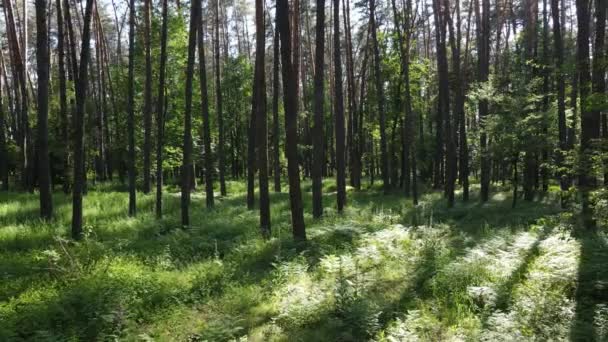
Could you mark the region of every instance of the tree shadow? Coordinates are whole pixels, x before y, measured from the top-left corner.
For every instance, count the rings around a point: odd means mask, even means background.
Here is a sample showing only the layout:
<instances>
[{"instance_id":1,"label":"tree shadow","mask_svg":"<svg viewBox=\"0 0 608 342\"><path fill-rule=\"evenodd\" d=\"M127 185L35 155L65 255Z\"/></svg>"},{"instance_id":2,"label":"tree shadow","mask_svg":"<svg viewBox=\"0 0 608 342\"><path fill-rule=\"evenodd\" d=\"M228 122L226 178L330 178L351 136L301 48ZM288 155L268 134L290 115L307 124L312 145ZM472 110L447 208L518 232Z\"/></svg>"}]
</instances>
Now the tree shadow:
<instances>
[{"instance_id":1,"label":"tree shadow","mask_svg":"<svg viewBox=\"0 0 608 342\"><path fill-rule=\"evenodd\" d=\"M577 286L574 295L576 302L575 313L570 332L570 340L575 341L604 341L608 340L608 318L606 310L606 305L608 305L608 273L605 266L608 265L608 250L605 235L597 232L580 232L580 236L581 251L578 272L578 277Z\"/></svg>"}]
</instances>

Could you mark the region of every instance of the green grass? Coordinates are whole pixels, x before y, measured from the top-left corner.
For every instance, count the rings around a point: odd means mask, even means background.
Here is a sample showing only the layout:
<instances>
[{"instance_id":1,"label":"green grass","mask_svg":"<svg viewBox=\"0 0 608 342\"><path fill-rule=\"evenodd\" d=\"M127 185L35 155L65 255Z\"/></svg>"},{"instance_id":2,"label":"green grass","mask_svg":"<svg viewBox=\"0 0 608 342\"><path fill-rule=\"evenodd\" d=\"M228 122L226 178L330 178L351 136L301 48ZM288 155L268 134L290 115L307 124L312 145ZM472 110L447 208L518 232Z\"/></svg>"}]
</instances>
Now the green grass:
<instances>
[{"instance_id":1,"label":"green grass","mask_svg":"<svg viewBox=\"0 0 608 342\"><path fill-rule=\"evenodd\" d=\"M258 230L258 212L245 209L245 184L229 182L229 197L217 198L214 210L204 208L204 192L199 188L192 196L191 217L192 227L184 231L179 225L179 192L168 186L164 199L164 220L154 219L154 195L138 194L138 216L130 219L126 214L128 195L115 185L92 185L84 203L86 240L76 244L68 239L71 211L70 196L55 193L56 218L50 223L38 221L38 199L35 194L0 193L0 341L37 340L47 341L92 340L224 341L237 340L269 341L550 340L604 340L608 339L608 274L604 270L608 256L605 234L571 234L577 230L568 212L560 213L554 194L530 203L522 202L513 210L508 192L497 192L488 204L480 204L475 198L448 211L440 193L428 192L416 208L398 192L384 195L377 186L361 191L348 190L348 205L343 214L335 213L335 182L325 180L325 217L315 221L311 216L310 182L303 184L308 241L305 246L296 246L291 239L288 195L272 193L272 240L263 241Z\"/></svg>"}]
</instances>

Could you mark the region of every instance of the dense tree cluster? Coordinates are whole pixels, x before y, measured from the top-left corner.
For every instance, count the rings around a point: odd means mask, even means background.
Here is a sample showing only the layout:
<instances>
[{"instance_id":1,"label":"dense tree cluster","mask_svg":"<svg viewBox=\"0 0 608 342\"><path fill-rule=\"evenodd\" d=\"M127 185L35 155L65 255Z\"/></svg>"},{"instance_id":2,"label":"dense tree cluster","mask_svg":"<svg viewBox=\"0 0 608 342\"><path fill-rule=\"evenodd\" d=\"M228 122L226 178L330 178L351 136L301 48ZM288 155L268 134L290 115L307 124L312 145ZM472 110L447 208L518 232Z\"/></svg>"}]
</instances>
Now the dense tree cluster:
<instances>
[{"instance_id":1,"label":"dense tree cluster","mask_svg":"<svg viewBox=\"0 0 608 342\"><path fill-rule=\"evenodd\" d=\"M580 201L585 225L593 228L594 193L608 178L605 146L608 133L606 78L606 35L607 5L605 0L323 0L230 1L210 0L174 1L130 0L126 3L96 0L1 0L0 37L0 176L1 190L39 191L41 217L49 221L53 216L52 190L60 188L73 196L72 236L78 240L83 234L82 202L89 182L108 182L117 177L129 193L128 215L136 216L137 190L147 195L156 183L156 218L163 217L163 183L181 186L181 225L190 227L189 208L198 179L205 183L206 207L213 208L215 196L227 196L226 181L247 179L247 208L259 208L261 235L271 237L270 179L276 192L282 191L282 178L287 180L294 240L306 240L301 178L312 178L313 217L324 216L323 178L335 177L336 206L339 213L347 206L347 184L358 191L365 177L371 187L379 180L384 193L398 192L416 204L421 190L443 189L449 207L478 191L481 202L490 200L493 187L511 185L514 207L520 197L529 202L558 184L564 207Z\"/></svg>"}]
</instances>

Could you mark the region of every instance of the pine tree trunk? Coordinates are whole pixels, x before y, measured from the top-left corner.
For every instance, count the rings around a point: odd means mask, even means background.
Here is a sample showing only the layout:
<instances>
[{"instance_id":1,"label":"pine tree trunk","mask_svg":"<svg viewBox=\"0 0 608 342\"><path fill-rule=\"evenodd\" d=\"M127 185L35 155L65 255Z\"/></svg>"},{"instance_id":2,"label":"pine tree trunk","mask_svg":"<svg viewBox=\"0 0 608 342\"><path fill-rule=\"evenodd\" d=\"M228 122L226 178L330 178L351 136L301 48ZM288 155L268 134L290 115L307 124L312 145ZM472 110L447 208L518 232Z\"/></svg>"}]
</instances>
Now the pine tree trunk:
<instances>
[{"instance_id":1,"label":"pine tree trunk","mask_svg":"<svg viewBox=\"0 0 608 342\"><path fill-rule=\"evenodd\" d=\"M47 0L36 0L35 4L36 12L36 25L37 29L36 40L37 73L38 79L37 100L38 106L37 110L38 116L37 129L38 133L37 140L38 163L37 167L38 171L38 175L40 207L40 212L41 218L48 220L52 218L53 212L53 208L51 186L49 149L48 120L49 72L49 47L47 25L48 5Z\"/></svg>"},{"instance_id":2,"label":"pine tree trunk","mask_svg":"<svg viewBox=\"0 0 608 342\"><path fill-rule=\"evenodd\" d=\"M273 160L274 192L281 192L281 176L280 153L280 135L279 112L280 73L279 69L280 65L280 43L278 26L276 24L279 19L275 18L275 28L273 47L273 105L273 126L272 130L273 144Z\"/></svg>"},{"instance_id":3,"label":"pine tree trunk","mask_svg":"<svg viewBox=\"0 0 608 342\"><path fill-rule=\"evenodd\" d=\"M189 212L191 180L194 176L192 172L193 165L192 158L192 112L193 80L195 56L196 48L198 25L200 26L201 0L192 0L191 7L188 46L188 54L186 74L185 95L184 130L183 139L183 159L181 171L181 218L182 228L187 228L190 224Z\"/></svg>"},{"instance_id":4,"label":"pine tree trunk","mask_svg":"<svg viewBox=\"0 0 608 342\"><path fill-rule=\"evenodd\" d=\"M222 106L221 72L220 58L219 25L219 0L216 0L215 5L216 5L215 18L215 42L214 46L215 50L215 67L216 101L217 101L216 105L219 141L218 142L218 161L220 188L220 192L222 196L226 196L227 193L225 181L225 164L224 147L225 141L224 134L225 136L224 128Z\"/></svg>"},{"instance_id":5,"label":"pine tree trunk","mask_svg":"<svg viewBox=\"0 0 608 342\"><path fill-rule=\"evenodd\" d=\"M317 218L321 217L323 213L322 192L322 185L323 169L325 162L324 145L325 141L324 132L324 70L325 36L325 0L317 0L316 28L315 59L314 92L315 101L314 104L314 118L312 135L313 141L313 156L312 179L312 193L313 217Z\"/></svg>"},{"instance_id":6,"label":"pine tree trunk","mask_svg":"<svg viewBox=\"0 0 608 342\"><path fill-rule=\"evenodd\" d=\"M300 184L299 165L297 145L298 141L297 122L297 73L294 67L292 51L291 31L289 19L289 7L288 0L277 0L277 26L280 32L282 72L284 94L283 99L285 111L285 115L286 155L288 163L288 168L289 190L293 235L295 240L300 241L306 240L306 235L303 212L302 198Z\"/></svg>"},{"instance_id":7,"label":"pine tree trunk","mask_svg":"<svg viewBox=\"0 0 608 342\"><path fill-rule=\"evenodd\" d=\"M206 63L204 41L204 32L203 25L199 25L198 32L199 73L201 97L201 103L203 119L203 134L204 156L204 175L205 181L206 203L206 208L212 208L214 204L213 173L213 158L211 150L211 131L209 107L209 102L207 84Z\"/></svg>"},{"instance_id":8,"label":"pine tree trunk","mask_svg":"<svg viewBox=\"0 0 608 342\"><path fill-rule=\"evenodd\" d=\"M490 4L489 0L482 0L482 13L480 13L479 4L479 0L476 0L476 9L478 21L477 29L479 58L478 67L478 82L487 82L489 74L490 40ZM485 124L485 119L488 114L488 100L480 100L479 105L479 113L481 129L480 140L481 166L481 201L485 202L489 200L490 176L490 161L488 147L487 136L484 130Z\"/></svg>"},{"instance_id":9,"label":"pine tree trunk","mask_svg":"<svg viewBox=\"0 0 608 342\"><path fill-rule=\"evenodd\" d=\"M90 40L91 32L90 23L92 14L93 0L87 0L84 21L80 62L76 84L75 88L76 92L76 107L73 119L74 123L74 178L72 199L73 197L72 228L72 237L76 240L80 240L83 234L82 223L82 205L85 177L83 165L85 161L84 134L84 124L85 106L87 94L88 80L88 64L90 60ZM69 16L65 16L68 24L68 30L71 30L71 20ZM75 42L71 40L72 48L75 52ZM66 0L65 7L69 6ZM70 13L67 7L65 12Z\"/></svg>"},{"instance_id":10,"label":"pine tree trunk","mask_svg":"<svg viewBox=\"0 0 608 342\"><path fill-rule=\"evenodd\" d=\"M136 216L136 195L135 144L135 111L134 107L135 85L134 71L135 55L135 0L130 0L129 17L129 54L128 77L128 102L127 107L128 153L128 172L129 194L129 216Z\"/></svg>"},{"instance_id":11,"label":"pine tree trunk","mask_svg":"<svg viewBox=\"0 0 608 342\"><path fill-rule=\"evenodd\" d=\"M162 218L162 204L163 182L163 161L164 139L164 133L165 117L164 112L165 108L165 85L166 73L167 51L168 21L168 0L162 0L162 17L161 40L161 46L159 70L159 84L156 110L157 130L157 145L156 168L156 203L155 208L156 216L158 219Z\"/></svg>"},{"instance_id":12,"label":"pine tree trunk","mask_svg":"<svg viewBox=\"0 0 608 342\"><path fill-rule=\"evenodd\" d=\"M143 186L142 190L144 194L148 194L151 189L151 161L152 139L151 135L152 131L152 71L151 48L151 0L144 0L144 11L143 15L144 27L145 68L144 101L143 115L144 119L143 170Z\"/></svg>"},{"instance_id":13,"label":"pine tree trunk","mask_svg":"<svg viewBox=\"0 0 608 342\"><path fill-rule=\"evenodd\" d=\"M344 206L346 202L346 170L345 159L346 155L345 138L345 121L344 112L343 89L341 51L340 26L339 13L340 0L334 0L334 18L333 22L334 32L334 65L335 79L334 83L335 87L334 95L335 103L334 107L335 123L336 153L336 160L337 206L338 212L342 212Z\"/></svg>"},{"instance_id":14,"label":"pine tree trunk","mask_svg":"<svg viewBox=\"0 0 608 342\"><path fill-rule=\"evenodd\" d=\"M256 0L256 50L255 69L254 94L257 98L256 103L256 115L257 123L256 127L257 131L256 141L257 145L257 165L259 173L260 218L260 226L263 238L269 239L271 233L270 210L270 204L268 184L268 149L267 126L266 103L265 59L265 26L263 0Z\"/></svg>"}]
</instances>

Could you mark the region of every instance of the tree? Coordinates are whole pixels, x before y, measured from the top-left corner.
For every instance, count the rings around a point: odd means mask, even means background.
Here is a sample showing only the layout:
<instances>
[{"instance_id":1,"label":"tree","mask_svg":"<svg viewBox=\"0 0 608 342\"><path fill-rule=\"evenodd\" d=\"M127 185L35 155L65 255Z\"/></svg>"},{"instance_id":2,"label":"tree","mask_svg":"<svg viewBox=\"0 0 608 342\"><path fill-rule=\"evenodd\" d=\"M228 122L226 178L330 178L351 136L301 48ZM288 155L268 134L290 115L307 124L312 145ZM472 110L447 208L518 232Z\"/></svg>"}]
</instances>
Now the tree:
<instances>
[{"instance_id":1,"label":"tree","mask_svg":"<svg viewBox=\"0 0 608 342\"><path fill-rule=\"evenodd\" d=\"M306 240L306 235L303 212L300 183L298 153L297 146L298 142L297 125L297 76L292 58L292 50L291 31L289 19L289 7L288 0L277 0L277 25L280 35L282 73L284 94L283 98L285 114L285 133L286 137L285 146L288 168L289 191L292 225L294 239L298 241L302 241Z\"/></svg>"},{"instance_id":2,"label":"tree","mask_svg":"<svg viewBox=\"0 0 608 342\"><path fill-rule=\"evenodd\" d=\"M157 144L156 175L156 203L155 210L157 218L162 218L162 202L163 180L163 161L164 137L165 115L165 89L167 53L168 19L168 0L162 0L162 17L161 40L161 48L159 70L159 84L156 110L157 130Z\"/></svg>"},{"instance_id":3,"label":"tree","mask_svg":"<svg viewBox=\"0 0 608 342\"><path fill-rule=\"evenodd\" d=\"M227 193L225 181L225 165L224 146L225 142L224 135L224 128L222 106L221 75L219 39L219 0L216 0L215 23L215 42L214 46L215 50L215 65L216 101L217 101L216 105L218 128L218 134L219 138L218 145L219 172L220 190L221 195L225 197Z\"/></svg>"},{"instance_id":4,"label":"tree","mask_svg":"<svg viewBox=\"0 0 608 342\"><path fill-rule=\"evenodd\" d=\"M37 68L38 81L37 98L38 107L37 111L38 115L37 129L38 133L37 139L38 159L38 178L40 194L40 214L43 219L50 220L53 214L53 208L51 188L50 169L48 122L49 69L49 47L47 25L47 0L36 0L35 4L36 12L37 41L36 46Z\"/></svg>"},{"instance_id":5,"label":"tree","mask_svg":"<svg viewBox=\"0 0 608 342\"><path fill-rule=\"evenodd\" d=\"M213 177L213 159L211 151L211 134L209 108L209 101L207 87L206 65L204 39L204 29L201 19L201 24L199 25L198 40L199 65L201 100L203 123L204 164L205 168L204 174L205 176L205 181L206 203L207 208L212 208L214 204ZM217 96L221 98L221 94Z\"/></svg>"},{"instance_id":6,"label":"tree","mask_svg":"<svg viewBox=\"0 0 608 342\"><path fill-rule=\"evenodd\" d=\"M197 33L198 29L197 25L201 25L200 21L201 5L200 0L193 0L191 4L191 8L189 29L188 52L186 73L185 96L184 131L183 136L183 157L181 171L181 222L183 228L187 228L190 224L189 210L190 200L191 181L193 176L192 171L192 134L191 130L192 126L192 102L194 63L195 57Z\"/></svg>"},{"instance_id":7,"label":"tree","mask_svg":"<svg viewBox=\"0 0 608 342\"><path fill-rule=\"evenodd\" d=\"M344 206L346 201L346 172L345 159L346 155L345 140L345 125L344 110L341 55L340 38L340 29L339 10L340 0L334 0L334 21L334 67L335 77L334 84L335 88L334 92L335 98L334 112L335 118L336 157L336 166L337 170L336 174L337 192L337 206L338 212L342 212Z\"/></svg>"},{"instance_id":8,"label":"tree","mask_svg":"<svg viewBox=\"0 0 608 342\"><path fill-rule=\"evenodd\" d=\"M67 88L66 81L65 58L65 39L63 15L61 0L56 0L57 24L57 45L59 93L59 115L61 119L61 135L64 142L68 143L70 139L69 134L69 125L67 111ZM66 195L69 191L68 171L69 167L69 149L67 145L63 154L63 169L64 173L63 186L63 190Z\"/></svg>"},{"instance_id":9,"label":"tree","mask_svg":"<svg viewBox=\"0 0 608 342\"><path fill-rule=\"evenodd\" d=\"M90 40L91 30L90 25L94 0L87 0L86 2L82 38L82 46L80 56L80 63L78 71L76 90L76 108L74 118L74 171L73 192L72 196L73 200L72 223L72 237L76 240L80 240L83 234L82 223L82 200L85 177L84 170L84 156L85 152L84 145L84 116L88 82L88 66L90 55ZM70 29L71 23L67 15L68 29Z\"/></svg>"},{"instance_id":10,"label":"tree","mask_svg":"<svg viewBox=\"0 0 608 342\"><path fill-rule=\"evenodd\" d=\"M129 206L128 210L129 216L136 216L136 194L135 145L135 111L134 107L135 79L134 73L135 53L135 0L130 0L129 11L129 54L128 77L128 99L127 110L128 116L127 120L128 140L128 172L129 194Z\"/></svg>"},{"instance_id":11,"label":"tree","mask_svg":"<svg viewBox=\"0 0 608 342\"><path fill-rule=\"evenodd\" d=\"M276 24L278 21L277 14L275 13L275 28L273 44L273 101L272 105L273 117L272 137L273 151L273 165L274 187L274 192L281 192L281 176L280 153L280 134L279 113L280 71L279 73L280 65L280 42L278 26Z\"/></svg>"},{"instance_id":12,"label":"tree","mask_svg":"<svg viewBox=\"0 0 608 342\"><path fill-rule=\"evenodd\" d=\"M144 0L144 11L143 15L144 27L145 68L144 104L143 112L144 120L144 125L143 178L143 192L146 194L150 192L151 184L150 176L151 174L151 155L152 143L151 139L152 125L152 71L151 48L151 0Z\"/></svg>"},{"instance_id":13,"label":"tree","mask_svg":"<svg viewBox=\"0 0 608 342\"><path fill-rule=\"evenodd\" d=\"M0 62L0 181L2 184L0 190L4 191L8 191L9 187L8 153L7 152L7 139L5 131L6 123L3 101L3 81L4 65L3 58Z\"/></svg>"},{"instance_id":14,"label":"tree","mask_svg":"<svg viewBox=\"0 0 608 342\"><path fill-rule=\"evenodd\" d=\"M490 4L489 0L482 0L482 13L479 12L479 0L476 0L477 24L478 50L478 82L487 82L489 75L490 43ZM488 103L487 99L481 99L479 103L480 131L481 129L480 138L481 170L480 180L481 190L481 201L486 202L489 198L490 174L490 161L488 148L487 135L485 131L485 121L488 115Z\"/></svg>"},{"instance_id":15,"label":"tree","mask_svg":"<svg viewBox=\"0 0 608 342\"><path fill-rule=\"evenodd\" d=\"M255 111L257 135L256 137L257 149L257 166L259 174L260 217L260 226L263 237L267 239L270 237L271 230L270 213L270 205L268 185L268 162L267 129L266 104L266 93L265 70L265 25L263 0L256 0L256 48L255 69L254 92L256 106Z\"/></svg>"},{"instance_id":16,"label":"tree","mask_svg":"<svg viewBox=\"0 0 608 342\"><path fill-rule=\"evenodd\" d=\"M317 218L321 217L323 213L322 192L322 186L323 168L325 163L324 146L324 84L324 61L325 39L325 0L317 0L316 7L317 11L316 20L315 66L314 81L314 96L315 100L314 107L314 119L312 135L313 147L312 187L313 197L313 217Z\"/></svg>"},{"instance_id":17,"label":"tree","mask_svg":"<svg viewBox=\"0 0 608 342\"><path fill-rule=\"evenodd\" d=\"M592 173L592 156L594 149L592 145L592 141L599 138L600 126L599 113L591 111L587 102L591 91L591 81L589 55L589 34L590 12L590 0L576 0L576 8L578 25L577 38L577 69L579 77L581 128L580 159L579 172L579 186L582 197L582 216L585 227L590 229L595 227L589 192L596 182L595 178Z\"/></svg>"},{"instance_id":18,"label":"tree","mask_svg":"<svg viewBox=\"0 0 608 342\"><path fill-rule=\"evenodd\" d=\"M370 16L370 28L372 39L374 58L374 73L376 90L376 94L380 125L380 138L381 160L381 171L382 175L384 192L387 193L390 188L387 145L386 136L386 124L384 90L381 69L380 50L377 35L377 30L376 7L375 0L369 0Z\"/></svg>"},{"instance_id":19,"label":"tree","mask_svg":"<svg viewBox=\"0 0 608 342\"><path fill-rule=\"evenodd\" d=\"M602 133L604 139L608 138L608 127L606 115L601 113L606 106L606 63L605 39L606 35L606 12L608 7L606 1L596 0L595 19L595 40L593 56L592 73L592 90L593 94L590 106L593 106L590 109L596 119L601 120ZM604 184L608 186L608 169L605 168L604 175ZM607 161L606 156L603 160Z\"/></svg>"}]
</instances>

